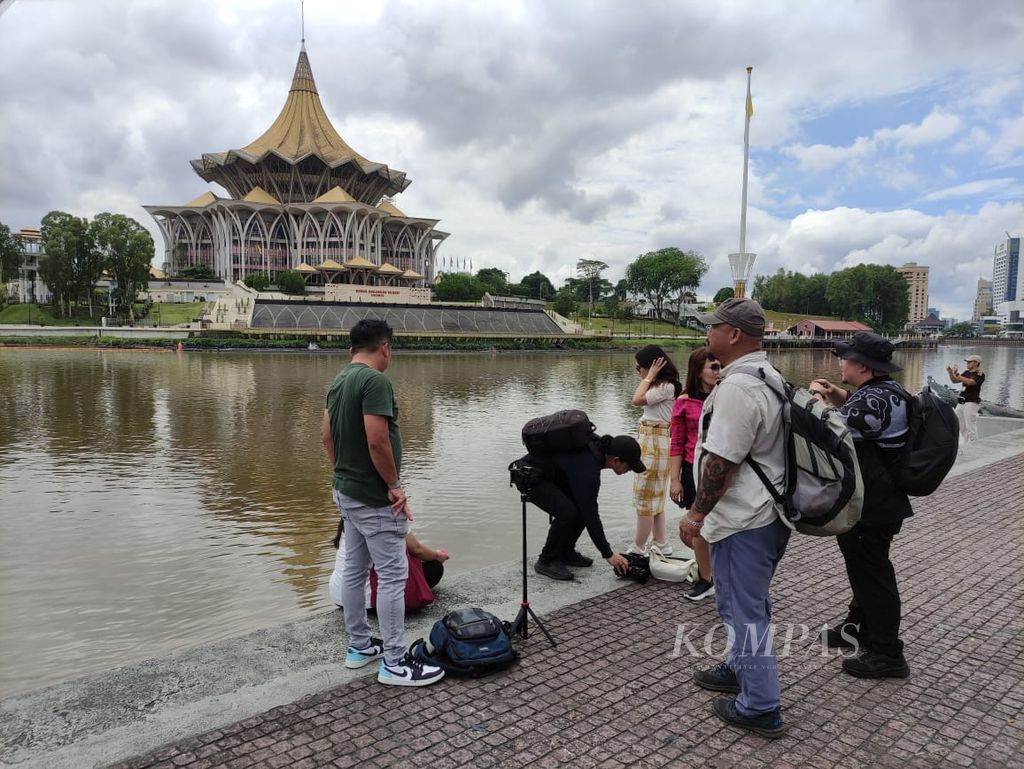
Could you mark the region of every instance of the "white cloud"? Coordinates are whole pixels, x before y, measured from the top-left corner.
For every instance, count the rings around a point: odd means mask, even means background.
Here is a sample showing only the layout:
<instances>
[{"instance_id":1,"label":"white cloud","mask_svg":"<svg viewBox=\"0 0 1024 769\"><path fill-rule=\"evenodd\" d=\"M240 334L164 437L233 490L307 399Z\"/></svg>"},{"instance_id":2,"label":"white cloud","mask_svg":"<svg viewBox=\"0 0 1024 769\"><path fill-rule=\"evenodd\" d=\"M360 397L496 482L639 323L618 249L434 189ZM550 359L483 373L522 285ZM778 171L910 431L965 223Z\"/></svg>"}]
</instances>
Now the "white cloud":
<instances>
[{"instance_id":1,"label":"white cloud","mask_svg":"<svg viewBox=\"0 0 1024 769\"><path fill-rule=\"evenodd\" d=\"M923 196L922 200L935 201L958 197L973 197L993 192L1005 191L1009 187L1013 186L1020 187L1020 180L1010 177L979 180L958 185L934 191Z\"/></svg>"}]
</instances>

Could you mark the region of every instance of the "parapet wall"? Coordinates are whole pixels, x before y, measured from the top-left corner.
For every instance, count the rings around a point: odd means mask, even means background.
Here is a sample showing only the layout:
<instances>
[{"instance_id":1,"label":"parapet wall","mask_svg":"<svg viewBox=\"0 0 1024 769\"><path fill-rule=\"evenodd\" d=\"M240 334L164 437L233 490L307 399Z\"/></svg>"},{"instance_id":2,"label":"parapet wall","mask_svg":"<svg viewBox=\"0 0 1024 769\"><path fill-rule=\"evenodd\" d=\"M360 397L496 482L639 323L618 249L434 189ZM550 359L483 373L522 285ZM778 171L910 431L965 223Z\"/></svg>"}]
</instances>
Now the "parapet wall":
<instances>
[{"instance_id":1,"label":"parapet wall","mask_svg":"<svg viewBox=\"0 0 1024 769\"><path fill-rule=\"evenodd\" d=\"M327 330L348 330L365 317L385 320L397 332L410 332L529 335L562 335L566 333L544 311L488 308L468 306L416 305L390 305L320 301L312 302L257 300L250 322L253 329L300 330L320 331Z\"/></svg>"}]
</instances>

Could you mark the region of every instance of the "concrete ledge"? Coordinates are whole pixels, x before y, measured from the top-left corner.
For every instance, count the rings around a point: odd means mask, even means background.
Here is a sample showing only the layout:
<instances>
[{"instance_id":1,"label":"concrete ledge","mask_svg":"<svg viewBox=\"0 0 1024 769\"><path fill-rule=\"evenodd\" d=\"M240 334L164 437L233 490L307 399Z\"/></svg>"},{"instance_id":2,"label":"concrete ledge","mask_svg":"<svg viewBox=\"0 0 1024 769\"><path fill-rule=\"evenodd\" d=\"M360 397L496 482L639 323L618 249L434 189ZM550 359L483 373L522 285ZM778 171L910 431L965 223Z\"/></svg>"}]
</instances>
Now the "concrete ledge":
<instances>
[{"instance_id":1,"label":"concrete ledge","mask_svg":"<svg viewBox=\"0 0 1024 769\"><path fill-rule=\"evenodd\" d=\"M220 727L375 672L375 666L352 672L341 665L345 632L341 611L332 611L232 639L197 646L168 656L65 682L0 700L0 765L54 769L102 766L153 750L161 745ZM508 620L519 610L521 585L521 563L511 562L444 580L437 602L422 613L406 618L406 641L425 636L434 622L452 608L471 605L481 606ZM554 582L529 573L530 604L542 615L633 583L617 579L600 560L592 569L578 570L579 579L568 583ZM986 438L964 448L949 478L1024 453L1024 428ZM613 544L624 541L629 534L628 525L609 526L608 537ZM537 632L530 636L529 644L547 644Z\"/></svg>"},{"instance_id":2,"label":"concrete ledge","mask_svg":"<svg viewBox=\"0 0 1024 769\"><path fill-rule=\"evenodd\" d=\"M162 327L125 327L60 326L5 325L0 325L0 336L25 337L98 337L141 339L162 339L183 340L188 338L190 333L189 329L177 329Z\"/></svg>"}]
</instances>

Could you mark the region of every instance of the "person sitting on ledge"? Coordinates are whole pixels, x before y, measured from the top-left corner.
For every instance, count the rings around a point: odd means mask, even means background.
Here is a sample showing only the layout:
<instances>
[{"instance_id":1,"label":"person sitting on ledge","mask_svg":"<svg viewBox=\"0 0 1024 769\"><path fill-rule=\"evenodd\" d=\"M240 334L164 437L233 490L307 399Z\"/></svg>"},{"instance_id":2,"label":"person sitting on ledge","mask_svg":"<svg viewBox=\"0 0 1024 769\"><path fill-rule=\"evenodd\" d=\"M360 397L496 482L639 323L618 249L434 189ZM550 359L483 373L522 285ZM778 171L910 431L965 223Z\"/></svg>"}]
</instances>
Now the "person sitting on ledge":
<instances>
[{"instance_id":1,"label":"person sitting on ledge","mask_svg":"<svg viewBox=\"0 0 1024 769\"><path fill-rule=\"evenodd\" d=\"M585 528L591 539L603 558L619 573L624 573L630 564L623 555L613 552L605 536L598 510L598 496L600 488L600 471L610 468L618 476L631 470L638 473L645 472L639 443L633 437L603 435L582 448L546 455L542 461L546 478L530 489L529 500L552 517L547 539L534 568L537 573L558 580L573 580L573 574L568 567L591 567L594 560L576 551L576 543Z\"/></svg>"},{"instance_id":2,"label":"person sitting on ledge","mask_svg":"<svg viewBox=\"0 0 1024 769\"><path fill-rule=\"evenodd\" d=\"M406 537L407 559L417 558L422 564L422 571L428 587L432 589L441 581L444 573L444 562L450 558L448 551L442 548L434 549L424 544L411 532L407 532ZM335 564L329 582L329 592L331 600L339 609L343 609L342 588L342 578L345 560L344 519L339 519L339 525L332 543L336 550ZM375 605L375 592L371 587L371 580L367 579L366 586L366 606ZM413 578L413 572L411 568L407 582Z\"/></svg>"}]
</instances>

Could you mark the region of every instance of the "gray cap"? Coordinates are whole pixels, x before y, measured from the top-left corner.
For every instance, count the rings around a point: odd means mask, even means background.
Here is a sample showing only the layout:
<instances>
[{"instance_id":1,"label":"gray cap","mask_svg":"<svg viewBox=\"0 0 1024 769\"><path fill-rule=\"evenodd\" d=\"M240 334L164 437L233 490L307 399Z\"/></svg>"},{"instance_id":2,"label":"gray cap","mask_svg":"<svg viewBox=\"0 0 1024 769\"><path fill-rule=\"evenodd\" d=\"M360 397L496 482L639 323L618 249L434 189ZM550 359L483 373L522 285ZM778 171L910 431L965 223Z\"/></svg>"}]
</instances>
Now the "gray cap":
<instances>
[{"instance_id":1,"label":"gray cap","mask_svg":"<svg viewBox=\"0 0 1024 769\"><path fill-rule=\"evenodd\" d=\"M712 313L705 314L698 316L699 321L707 326L724 323L739 329L749 336L759 338L763 337L766 321L764 312L759 303L751 299L743 298L729 298L721 303Z\"/></svg>"}]
</instances>

